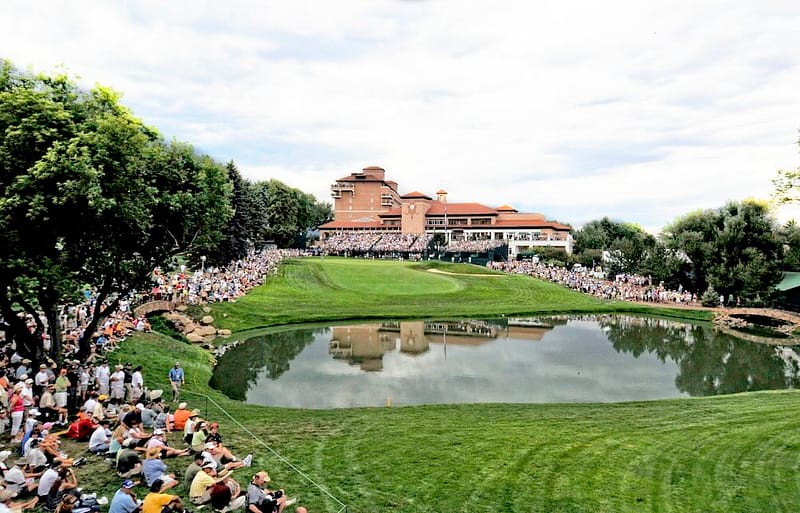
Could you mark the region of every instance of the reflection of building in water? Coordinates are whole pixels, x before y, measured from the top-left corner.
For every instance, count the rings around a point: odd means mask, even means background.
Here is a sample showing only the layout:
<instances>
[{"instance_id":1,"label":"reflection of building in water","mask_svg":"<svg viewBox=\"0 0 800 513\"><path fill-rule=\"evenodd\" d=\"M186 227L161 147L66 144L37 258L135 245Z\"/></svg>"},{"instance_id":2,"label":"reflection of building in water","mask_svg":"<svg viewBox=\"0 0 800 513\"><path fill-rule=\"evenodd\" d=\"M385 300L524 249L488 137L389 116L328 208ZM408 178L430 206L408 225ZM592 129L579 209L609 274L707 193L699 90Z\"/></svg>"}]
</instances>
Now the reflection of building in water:
<instances>
[{"instance_id":1,"label":"reflection of building in water","mask_svg":"<svg viewBox=\"0 0 800 513\"><path fill-rule=\"evenodd\" d=\"M507 337L528 339L539 341L556 326L564 325L568 324L566 319L547 317L548 318L529 317L524 318L508 318L507 323Z\"/></svg>"},{"instance_id":2,"label":"reflection of building in water","mask_svg":"<svg viewBox=\"0 0 800 513\"><path fill-rule=\"evenodd\" d=\"M347 360L352 364L358 364L364 371L378 371L382 369L382 358L384 353L394 350L396 346L394 339L391 335L379 332L379 325L363 325L332 328L332 337L329 347L329 352L334 358Z\"/></svg>"},{"instance_id":3,"label":"reflection of building in water","mask_svg":"<svg viewBox=\"0 0 800 513\"><path fill-rule=\"evenodd\" d=\"M376 324L332 328L332 338L329 345L329 353L336 359L348 360L352 364L358 364L364 371L374 371L383 370L382 359L384 353L395 350L399 344L401 353L412 355L423 354L430 350L430 344L479 345L497 338L499 326L476 320L466 321L392 321Z\"/></svg>"}]
</instances>

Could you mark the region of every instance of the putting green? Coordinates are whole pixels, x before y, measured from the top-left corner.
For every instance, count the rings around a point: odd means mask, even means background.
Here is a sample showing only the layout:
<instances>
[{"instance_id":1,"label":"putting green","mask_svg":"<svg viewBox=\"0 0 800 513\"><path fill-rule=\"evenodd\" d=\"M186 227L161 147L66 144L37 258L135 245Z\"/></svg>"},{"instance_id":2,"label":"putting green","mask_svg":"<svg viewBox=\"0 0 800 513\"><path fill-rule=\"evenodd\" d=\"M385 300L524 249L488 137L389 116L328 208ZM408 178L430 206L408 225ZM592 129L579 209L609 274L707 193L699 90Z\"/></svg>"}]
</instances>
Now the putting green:
<instances>
[{"instance_id":1,"label":"putting green","mask_svg":"<svg viewBox=\"0 0 800 513\"><path fill-rule=\"evenodd\" d=\"M436 274L422 271L407 265L400 265L395 261L343 259L345 260L330 260L325 263L324 271L335 285L342 289L365 294L398 296L413 295L432 295L454 293L464 288L463 283L444 274Z\"/></svg>"}]
</instances>

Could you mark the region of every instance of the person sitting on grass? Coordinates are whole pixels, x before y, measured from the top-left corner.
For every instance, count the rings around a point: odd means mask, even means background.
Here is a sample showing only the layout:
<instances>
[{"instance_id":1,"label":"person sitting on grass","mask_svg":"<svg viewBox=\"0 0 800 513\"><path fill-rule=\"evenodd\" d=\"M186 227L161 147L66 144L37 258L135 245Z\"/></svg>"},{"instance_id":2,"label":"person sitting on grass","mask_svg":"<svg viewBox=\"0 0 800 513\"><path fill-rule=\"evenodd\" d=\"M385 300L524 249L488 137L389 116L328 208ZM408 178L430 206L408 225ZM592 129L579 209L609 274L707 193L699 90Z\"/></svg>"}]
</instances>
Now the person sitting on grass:
<instances>
[{"instance_id":1,"label":"person sitting on grass","mask_svg":"<svg viewBox=\"0 0 800 513\"><path fill-rule=\"evenodd\" d=\"M109 513L133 513L141 510L141 505L138 501L133 489L135 484L132 480L128 479L122 483L120 488L115 493L111 501L109 508Z\"/></svg>"},{"instance_id":2,"label":"person sitting on grass","mask_svg":"<svg viewBox=\"0 0 800 513\"><path fill-rule=\"evenodd\" d=\"M197 473L202 471L202 466L204 463L203 455L200 453L194 453L193 461L189 464L184 473L184 481L183 485L185 490L189 490L191 486L193 480Z\"/></svg>"},{"instance_id":3,"label":"person sitting on grass","mask_svg":"<svg viewBox=\"0 0 800 513\"><path fill-rule=\"evenodd\" d=\"M154 447L158 447L161 451L161 457L163 458L183 456L187 456L191 453L191 449L189 448L181 450L169 446L164 433L162 429L156 428L153 433L153 435L147 442L145 447L149 450Z\"/></svg>"},{"instance_id":4,"label":"person sitting on grass","mask_svg":"<svg viewBox=\"0 0 800 513\"><path fill-rule=\"evenodd\" d=\"M142 513L161 513L164 508L168 506L171 510L175 511L182 510L183 506L180 497L176 495L172 495L163 493L164 488L164 484L160 479L156 479L150 486L150 492L145 496L142 507Z\"/></svg>"},{"instance_id":5,"label":"person sitting on grass","mask_svg":"<svg viewBox=\"0 0 800 513\"><path fill-rule=\"evenodd\" d=\"M21 498L35 496L35 492L38 488L38 484L35 479L40 474L30 473L25 471L26 467L24 458L20 458L10 469L6 470L3 476L6 485L6 489L16 492L16 497Z\"/></svg>"},{"instance_id":6,"label":"person sitting on grass","mask_svg":"<svg viewBox=\"0 0 800 513\"><path fill-rule=\"evenodd\" d=\"M17 512L23 510L33 509L38 502L38 498L34 497L28 500L14 502L15 492L8 489L3 489L0 493L0 504L2 507L7 509L7 512Z\"/></svg>"},{"instance_id":7,"label":"person sitting on grass","mask_svg":"<svg viewBox=\"0 0 800 513\"><path fill-rule=\"evenodd\" d=\"M88 443L89 451L95 454L100 454L108 452L111 440L112 433L109 429L110 420L104 419L99 422L98 426L92 434Z\"/></svg>"},{"instance_id":8,"label":"person sitting on grass","mask_svg":"<svg viewBox=\"0 0 800 513\"><path fill-rule=\"evenodd\" d=\"M119 477L128 478L141 474L142 468L142 463L138 453L130 448L128 447L124 447L118 451L116 457L116 466Z\"/></svg>"},{"instance_id":9,"label":"person sitting on grass","mask_svg":"<svg viewBox=\"0 0 800 513\"><path fill-rule=\"evenodd\" d=\"M244 467L249 467L252 463L252 455L248 454L243 460L238 460L226 449L222 448L214 442L209 442L204 445L205 449L202 453L204 457L204 461L209 462L213 461L219 469L233 470Z\"/></svg>"},{"instance_id":10,"label":"person sitting on grass","mask_svg":"<svg viewBox=\"0 0 800 513\"><path fill-rule=\"evenodd\" d=\"M217 483L221 483L233 479L229 477L230 471L224 470L218 474L216 470L216 465L212 462L205 462L202 467L202 471L197 473L193 480L189 491L190 501L194 504L199 506L210 502L212 489Z\"/></svg>"},{"instance_id":11,"label":"person sitting on grass","mask_svg":"<svg viewBox=\"0 0 800 513\"><path fill-rule=\"evenodd\" d=\"M283 513L286 506L287 498L283 490L271 491L264 486L270 481L270 477L266 471L259 471L253 477L247 489L247 500L248 508L247 513Z\"/></svg>"},{"instance_id":12,"label":"person sitting on grass","mask_svg":"<svg viewBox=\"0 0 800 513\"><path fill-rule=\"evenodd\" d=\"M150 487L156 480L160 481L162 485L158 492L162 493L178 484L178 482L175 478L175 474L167 474L167 467L160 458L161 456L161 449L157 446L146 450L146 458L142 466L142 471L146 484Z\"/></svg>"},{"instance_id":13,"label":"person sitting on grass","mask_svg":"<svg viewBox=\"0 0 800 513\"><path fill-rule=\"evenodd\" d=\"M170 409L169 405L164 405L161 412L157 414L157 415L154 421L154 429L160 429L167 433L172 433L170 418Z\"/></svg>"}]
</instances>

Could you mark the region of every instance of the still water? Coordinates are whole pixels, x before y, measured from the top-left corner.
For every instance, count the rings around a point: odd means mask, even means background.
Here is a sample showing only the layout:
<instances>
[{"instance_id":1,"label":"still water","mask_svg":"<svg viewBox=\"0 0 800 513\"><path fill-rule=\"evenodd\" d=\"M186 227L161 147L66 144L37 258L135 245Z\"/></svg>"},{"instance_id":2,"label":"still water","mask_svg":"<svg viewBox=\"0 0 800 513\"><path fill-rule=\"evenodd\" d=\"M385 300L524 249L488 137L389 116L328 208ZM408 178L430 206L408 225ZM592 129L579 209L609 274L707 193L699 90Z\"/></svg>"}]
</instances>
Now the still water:
<instances>
[{"instance_id":1,"label":"still water","mask_svg":"<svg viewBox=\"0 0 800 513\"><path fill-rule=\"evenodd\" d=\"M759 345L718 332L710 325L628 315L600 315L441 321L388 321L313 328L299 328L255 337L233 347L220 358L211 383L230 397L254 404L307 408L329 408L391 405L502 402L531 403L570 402L613 402L724 394L755 390L792 388L799 382L800 347Z\"/></svg>"}]
</instances>

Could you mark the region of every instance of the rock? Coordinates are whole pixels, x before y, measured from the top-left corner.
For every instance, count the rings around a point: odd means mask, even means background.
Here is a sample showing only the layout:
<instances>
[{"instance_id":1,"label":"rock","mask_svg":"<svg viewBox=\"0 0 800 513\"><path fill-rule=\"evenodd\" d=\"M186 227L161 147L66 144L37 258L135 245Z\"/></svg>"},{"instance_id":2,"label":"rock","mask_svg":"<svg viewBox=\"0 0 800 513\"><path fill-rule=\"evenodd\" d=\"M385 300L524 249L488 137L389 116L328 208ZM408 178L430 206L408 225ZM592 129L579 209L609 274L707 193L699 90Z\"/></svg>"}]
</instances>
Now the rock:
<instances>
[{"instance_id":1,"label":"rock","mask_svg":"<svg viewBox=\"0 0 800 513\"><path fill-rule=\"evenodd\" d=\"M227 318L228 316L228 314L227 313L223 313L223 318Z\"/></svg>"},{"instance_id":2,"label":"rock","mask_svg":"<svg viewBox=\"0 0 800 513\"><path fill-rule=\"evenodd\" d=\"M204 337L198 334L194 333L190 333L186 335L187 340L188 340L193 343L200 343L204 341Z\"/></svg>"},{"instance_id":3,"label":"rock","mask_svg":"<svg viewBox=\"0 0 800 513\"><path fill-rule=\"evenodd\" d=\"M188 323L178 327L178 329L185 333L190 333L196 330L198 326L197 324L192 321L188 321Z\"/></svg>"},{"instance_id":4,"label":"rock","mask_svg":"<svg viewBox=\"0 0 800 513\"><path fill-rule=\"evenodd\" d=\"M212 335L216 335L216 328L212 326L198 326L189 334L195 334L203 337Z\"/></svg>"},{"instance_id":5,"label":"rock","mask_svg":"<svg viewBox=\"0 0 800 513\"><path fill-rule=\"evenodd\" d=\"M202 316L201 323L205 325L209 325L213 323L214 322L214 318L212 316L208 315L207 315L203 317Z\"/></svg>"},{"instance_id":6,"label":"rock","mask_svg":"<svg viewBox=\"0 0 800 513\"><path fill-rule=\"evenodd\" d=\"M184 312L188 310L188 306L186 305L180 305L175 308L178 312Z\"/></svg>"},{"instance_id":7,"label":"rock","mask_svg":"<svg viewBox=\"0 0 800 513\"><path fill-rule=\"evenodd\" d=\"M208 314L209 313L211 312L211 308L207 306L203 306L202 308L203 312Z\"/></svg>"},{"instance_id":8,"label":"rock","mask_svg":"<svg viewBox=\"0 0 800 513\"><path fill-rule=\"evenodd\" d=\"M231 330L227 329L218 329L217 331L217 335L225 337L228 337L232 335Z\"/></svg>"},{"instance_id":9,"label":"rock","mask_svg":"<svg viewBox=\"0 0 800 513\"><path fill-rule=\"evenodd\" d=\"M209 343L213 342L216 338L216 334L212 335L210 335L203 337L203 341ZM212 344L212 348L213 350L213 346Z\"/></svg>"}]
</instances>

